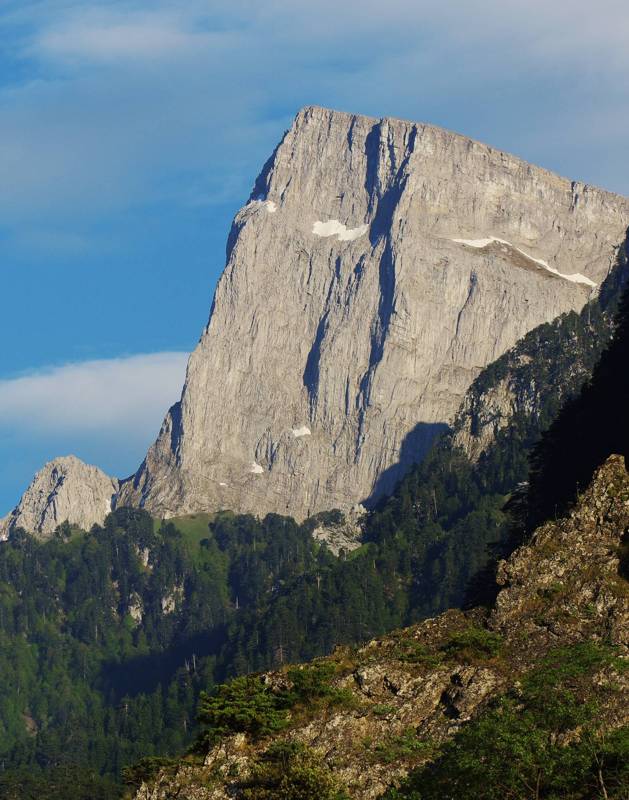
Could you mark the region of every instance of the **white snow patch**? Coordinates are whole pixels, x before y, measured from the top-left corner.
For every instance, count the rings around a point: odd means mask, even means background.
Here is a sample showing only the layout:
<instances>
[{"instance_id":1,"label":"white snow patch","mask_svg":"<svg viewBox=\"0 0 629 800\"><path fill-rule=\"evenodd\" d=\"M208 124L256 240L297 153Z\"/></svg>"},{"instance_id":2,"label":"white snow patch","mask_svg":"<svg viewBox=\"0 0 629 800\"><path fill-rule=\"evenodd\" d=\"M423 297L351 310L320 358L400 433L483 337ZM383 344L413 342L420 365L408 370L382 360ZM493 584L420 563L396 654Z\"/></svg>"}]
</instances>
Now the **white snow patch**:
<instances>
[{"instance_id":1,"label":"white snow patch","mask_svg":"<svg viewBox=\"0 0 629 800\"><path fill-rule=\"evenodd\" d=\"M550 266L546 261L534 257L507 241L496 237L490 237L488 238L471 240L463 239L452 239L454 242L475 248L484 248L495 242L506 245L554 275L568 281L593 287L598 285L586 276L580 273L566 274L560 272L555 268Z\"/></svg>"},{"instance_id":2,"label":"white snow patch","mask_svg":"<svg viewBox=\"0 0 629 800\"><path fill-rule=\"evenodd\" d=\"M223 487L227 487L228 484L224 482L220 482L219 485L219 486Z\"/></svg>"},{"instance_id":3,"label":"white snow patch","mask_svg":"<svg viewBox=\"0 0 629 800\"><path fill-rule=\"evenodd\" d=\"M311 435L311 430L305 425L298 428L292 429L293 437L297 438Z\"/></svg>"},{"instance_id":4,"label":"white snow patch","mask_svg":"<svg viewBox=\"0 0 629 800\"><path fill-rule=\"evenodd\" d=\"M269 200L266 203L267 212L271 214L276 212L277 210L277 206L275 202Z\"/></svg>"},{"instance_id":5,"label":"white snow patch","mask_svg":"<svg viewBox=\"0 0 629 800\"><path fill-rule=\"evenodd\" d=\"M316 221L313 226L312 233L321 237L327 237L336 235L339 241L353 241L367 233L369 227L366 223L356 228L348 229L344 224L337 220L330 220L326 222Z\"/></svg>"},{"instance_id":6,"label":"white snow patch","mask_svg":"<svg viewBox=\"0 0 629 800\"><path fill-rule=\"evenodd\" d=\"M264 472L264 468L256 462L252 462L251 464L250 471L251 474L263 474Z\"/></svg>"},{"instance_id":7,"label":"white snow patch","mask_svg":"<svg viewBox=\"0 0 629 800\"><path fill-rule=\"evenodd\" d=\"M476 240L456 239L452 239L452 241L472 247L477 248L483 248L495 241L504 242L504 240L499 239L491 237L493 238L478 239Z\"/></svg>"}]
</instances>

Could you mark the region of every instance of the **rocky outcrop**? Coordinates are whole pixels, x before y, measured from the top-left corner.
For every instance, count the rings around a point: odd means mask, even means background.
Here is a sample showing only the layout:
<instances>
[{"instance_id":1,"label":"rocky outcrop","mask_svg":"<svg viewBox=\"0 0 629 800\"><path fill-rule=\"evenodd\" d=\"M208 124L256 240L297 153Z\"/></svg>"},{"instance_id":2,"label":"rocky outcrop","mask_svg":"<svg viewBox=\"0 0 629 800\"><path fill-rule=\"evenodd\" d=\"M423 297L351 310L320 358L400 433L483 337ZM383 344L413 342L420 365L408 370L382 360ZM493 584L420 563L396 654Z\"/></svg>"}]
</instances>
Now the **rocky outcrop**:
<instances>
[{"instance_id":1,"label":"rocky outcrop","mask_svg":"<svg viewBox=\"0 0 629 800\"><path fill-rule=\"evenodd\" d=\"M621 648L629 657L629 604L626 532L629 528L629 481L623 456L612 456L596 473L593 483L567 517L556 522L548 522L536 530L529 544L516 551L509 560L500 563L497 582L503 587L497 598L489 623L490 628L512 639L519 637L527 641L531 653L538 653L560 641L564 643L602 639ZM528 660L529 655L523 653L521 657Z\"/></svg>"},{"instance_id":2,"label":"rocky outcrop","mask_svg":"<svg viewBox=\"0 0 629 800\"><path fill-rule=\"evenodd\" d=\"M301 742L317 753L355 800L373 800L416 765L430 759L431 752L482 712L496 696L509 690L519 691L522 677L556 649L594 642L613 647L622 660L629 657L629 599L626 531L629 527L629 478L622 457L612 456L597 472L592 483L568 517L539 527L530 541L499 566L498 579L502 587L493 610L453 611L374 641L357 650L340 649L322 663L335 665L335 688L344 691L344 704L297 713L288 731L276 735L273 741ZM204 800L223 800L241 797L253 766L270 744L269 738L256 742L239 733L209 750L202 763L183 762L140 786L136 800L162 800L182 796ZM613 666L598 670L590 692L600 692L598 714L600 725L611 728L629 724L629 676ZM286 687L287 675L282 671L263 675L260 680L275 691Z\"/></svg>"},{"instance_id":3,"label":"rocky outcrop","mask_svg":"<svg viewBox=\"0 0 629 800\"><path fill-rule=\"evenodd\" d=\"M236 217L228 242L227 265L216 291L209 323L190 361L181 401L173 407L137 475L122 487L118 504L141 505L159 517L225 508L241 511L289 513L299 518L335 507L344 510L388 492L410 464L420 459L434 437L453 418L467 388L480 371L530 330L570 309L580 309L608 273L629 222L629 200L560 177L487 146L432 126L390 119L374 119L310 107L301 111L257 180L251 198Z\"/></svg>"},{"instance_id":4,"label":"rocky outcrop","mask_svg":"<svg viewBox=\"0 0 629 800\"><path fill-rule=\"evenodd\" d=\"M331 552L338 556L356 549L361 546L363 531L363 525L366 519L366 510L360 504L344 514L338 511L323 512L311 518L309 522L312 526L311 532L314 539L325 544Z\"/></svg>"},{"instance_id":5,"label":"rocky outcrop","mask_svg":"<svg viewBox=\"0 0 629 800\"><path fill-rule=\"evenodd\" d=\"M15 528L23 528L41 538L48 538L60 524L67 522L84 530L89 530L93 525L102 523L112 508L113 499L119 488L119 483L96 467L86 464L74 456L58 458L46 464L36 475L14 510L0 522L0 539L6 539Z\"/></svg>"},{"instance_id":6,"label":"rocky outcrop","mask_svg":"<svg viewBox=\"0 0 629 800\"><path fill-rule=\"evenodd\" d=\"M476 462L480 456L495 440L497 433L508 425L518 411L533 413L535 407L530 401L538 398L530 398L533 388L532 386L524 399L519 396L508 377L504 377L479 395L470 391L466 394L455 420L453 441L454 445L461 448L472 461Z\"/></svg>"}]
</instances>

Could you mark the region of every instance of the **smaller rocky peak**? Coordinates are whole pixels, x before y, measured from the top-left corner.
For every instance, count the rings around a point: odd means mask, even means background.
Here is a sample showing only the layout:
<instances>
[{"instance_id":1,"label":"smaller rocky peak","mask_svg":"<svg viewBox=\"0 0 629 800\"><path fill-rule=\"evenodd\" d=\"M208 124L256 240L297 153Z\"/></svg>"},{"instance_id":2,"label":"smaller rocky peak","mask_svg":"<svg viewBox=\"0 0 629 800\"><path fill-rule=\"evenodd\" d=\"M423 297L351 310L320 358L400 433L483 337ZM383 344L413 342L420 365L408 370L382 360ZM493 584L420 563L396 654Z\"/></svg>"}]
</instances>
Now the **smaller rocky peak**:
<instances>
[{"instance_id":1,"label":"smaller rocky peak","mask_svg":"<svg viewBox=\"0 0 629 800\"><path fill-rule=\"evenodd\" d=\"M49 538L58 526L66 522L88 531L94 524L101 524L110 511L119 486L118 480L107 475L97 467L85 463L74 455L56 458L48 463L39 471L13 511L0 521L0 539L5 540L16 528L21 528L41 539Z\"/></svg>"}]
</instances>

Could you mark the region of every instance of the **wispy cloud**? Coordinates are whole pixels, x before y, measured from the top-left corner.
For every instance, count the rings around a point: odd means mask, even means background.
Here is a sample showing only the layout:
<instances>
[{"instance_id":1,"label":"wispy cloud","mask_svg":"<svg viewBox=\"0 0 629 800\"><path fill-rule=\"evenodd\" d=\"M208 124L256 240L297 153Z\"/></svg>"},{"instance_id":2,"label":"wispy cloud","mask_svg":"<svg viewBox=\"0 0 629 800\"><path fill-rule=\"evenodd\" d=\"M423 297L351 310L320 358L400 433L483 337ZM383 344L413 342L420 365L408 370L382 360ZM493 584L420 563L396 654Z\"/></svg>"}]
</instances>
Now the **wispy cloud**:
<instances>
[{"instance_id":1,"label":"wispy cloud","mask_svg":"<svg viewBox=\"0 0 629 800\"><path fill-rule=\"evenodd\" d=\"M185 206L191 197L210 198L226 193L234 204L245 197L254 174L298 107L312 102L376 115L389 114L443 124L572 175L604 184L610 182L609 154L600 150L598 121L629 105L629 6L616 0L543 2L539 0L459 2L452 0L390 0L386 7L375 0L296 2L272 0L257 5L248 0L205 2L201 0L122 0L112 3L42 0L0 15L0 37L10 43L15 84L5 77L0 97L0 213L8 224L42 226L44 220L122 213L165 196ZM617 166L612 188L629 188L625 143L613 143Z\"/></svg>"},{"instance_id":2,"label":"wispy cloud","mask_svg":"<svg viewBox=\"0 0 629 800\"><path fill-rule=\"evenodd\" d=\"M189 57L202 49L221 45L221 37L215 37L210 32L194 27L194 20L182 15L153 10L124 12L119 8L89 7L73 10L61 21L45 27L34 36L30 49L31 54L50 59L76 60L117 64L122 59L140 60L145 59L153 60L168 57Z\"/></svg>"},{"instance_id":3,"label":"wispy cloud","mask_svg":"<svg viewBox=\"0 0 629 800\"><path fill-rule=\"evenodd\" d=\"M156 434L166 410L180 395L188 355L177 351L113 359L89 361L64 365L0 381L0 428L28 435L57 437L61 434L92 434L104 440L131 438L148 444Z\"/></svg>"}]
</instances>

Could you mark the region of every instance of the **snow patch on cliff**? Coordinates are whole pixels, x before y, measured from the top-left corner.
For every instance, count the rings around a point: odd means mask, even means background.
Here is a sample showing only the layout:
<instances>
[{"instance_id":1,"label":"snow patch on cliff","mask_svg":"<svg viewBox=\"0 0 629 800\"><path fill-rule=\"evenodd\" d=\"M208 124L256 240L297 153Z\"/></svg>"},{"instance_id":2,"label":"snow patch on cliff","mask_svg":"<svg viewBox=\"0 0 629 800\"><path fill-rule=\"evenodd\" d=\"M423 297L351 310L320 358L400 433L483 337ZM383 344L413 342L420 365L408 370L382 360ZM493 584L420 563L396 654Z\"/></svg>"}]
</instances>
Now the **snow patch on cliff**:
<instances>
[{"instance_id":1,"label":"snow patch on cliff","mask_svg":"<svg viewBox=\"0 0 629 800\"><path fill-rule=\"evenodd\" d=\"M337 220L329 220L326 222L316 221L313 226L312 233L321 237L327 237L336 235L339 241L353 241L367 233L369 226L365 224L355 228L348 229L346 225Z\"/></svg>"},{"instance_id":2,"label":"snow patch on cliff","mask_svg":"<svg viewBox=\"0 0 629 800\"><path fill-rule=\"evenodd\" d=\"M500 242L508 244L505 240L495 238L491 237L493 238L475 239L476 240L458 239L459 238L452 239L452 241L472 247L477 248L483 248L489 245L493 242Z\"/></svg>"},{"instance_id":3,"label":"snow patch on cliff","mask_svg":"<svg viewBox=\"0 0 629 800\"><path fill-rule=\"evenodd\" d=\"M311 435L311 430L305 425L298 428L292 429L293 437L297 438Z\"/></svg>"},{"instance_id":4,"label":"snow patch on cliff","mask_svg":"<svg viewBox=\"0 0 629 800\"><path fill-rule=\"evenodd\" d=\"M454 242L475 248L481 249L486 247L493 243L498 243L503 244L513 249L526 258L544 269L554 275L568 281L585 285L595 287L598 285L586 276L580 273L566 274L560 272L555 268L550 266L546 261L534 257L507 241L496 237L487 238L470 240L464 239L452 239Z\"/></svg>"},{"instance_id":5,"label":"snow patch on cliff","mask_svg":"<svg viewBox=\"0 0 629 800\"><path fill-rule=\"evenodd\" d=\"M253 474L263 474L264 472L264 468L256 462L252 462L250 468L250 473Z\"/></svg>"}]
</instances>

